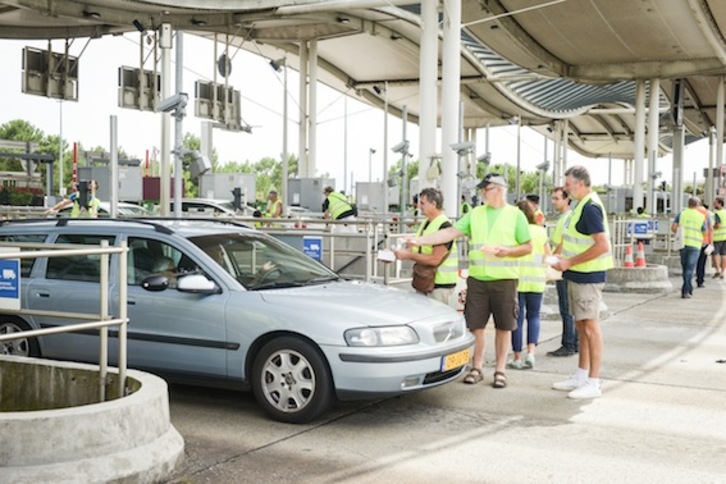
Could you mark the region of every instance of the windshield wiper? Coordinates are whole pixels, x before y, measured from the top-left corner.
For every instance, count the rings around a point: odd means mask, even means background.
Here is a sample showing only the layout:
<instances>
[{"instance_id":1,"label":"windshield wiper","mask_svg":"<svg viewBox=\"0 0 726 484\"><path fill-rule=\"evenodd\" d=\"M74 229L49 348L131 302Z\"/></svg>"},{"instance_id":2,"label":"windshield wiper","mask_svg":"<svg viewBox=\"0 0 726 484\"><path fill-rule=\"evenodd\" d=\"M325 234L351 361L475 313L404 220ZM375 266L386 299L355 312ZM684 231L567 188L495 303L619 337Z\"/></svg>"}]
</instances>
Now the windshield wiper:
<instances>
[{"instance_id":1,"label":"windshield wiper","mask_svg":"<svg viewBox=\"0 0 726 484\"><path fill-rule=\"evenodd\" d=\"M304 284L300 282L292 281L294 282L281 282L274 281L270 282L254 285L248 289L253 290L276 289L281 288L302 287Z\"/></svg>"},{"instance_id":2,"label":"windshield wiper","mask_svg":"<svg viewBox=\"0 0 726 484\"><path fill-rule=\"evenodd\" d=\"M334 281L339 281L341 278L338 276L320 276L322 277L317 277L309 280L304 283L306 284L317 284Z\"/></svg>"}]
</instances>

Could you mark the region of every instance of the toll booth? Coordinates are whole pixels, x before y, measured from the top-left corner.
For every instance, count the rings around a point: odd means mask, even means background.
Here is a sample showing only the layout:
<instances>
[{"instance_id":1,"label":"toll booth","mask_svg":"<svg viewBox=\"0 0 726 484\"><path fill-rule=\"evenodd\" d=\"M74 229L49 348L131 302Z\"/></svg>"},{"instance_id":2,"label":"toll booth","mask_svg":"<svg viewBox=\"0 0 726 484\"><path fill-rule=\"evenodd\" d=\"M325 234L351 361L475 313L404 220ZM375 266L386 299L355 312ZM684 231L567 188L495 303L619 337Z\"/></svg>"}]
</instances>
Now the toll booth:
<instances>
[{"instance_id":1,"label":"toll booth","mask_svg":"<svg viewBox=\"0 0 726 484\"><path fill-rule=\"evenodd\" d=\"M244 207L247 203L254 204L256 200L256 174L248 173L206 173L200 178L199 187L199 198L233 200L233 189L240 188L242 197L241 202Z\"/></svg>"},{"instance_id":2,"label":"toll booth","mask_svg":"<svg viewBox=\"0 0 726 484\"><path fill-rule=\"evenodd\" d=\"M286 205L302 207L314 212L321 212L324 198L323 190L327 186L335 187L335 179L329 178L299 178L288 180L288 198Z\"/></svg>"},{"instance_id":3,"label":"toll booth","mask_svg":"<svg viewBox=\"0 0 726 484\"><path fill-rule=\"evenodd\" d=\"M128 160L119 160L118 165L118 201L139 202L144 199L144 194L142 178L141 164L140 160L132 159ZM92 166L78 167L78 181L94 179L98 181L99 185L97 196L100 200L106 201L110 201L110 191L111 179L109 166Z\"/></svg>"}]
</instances>

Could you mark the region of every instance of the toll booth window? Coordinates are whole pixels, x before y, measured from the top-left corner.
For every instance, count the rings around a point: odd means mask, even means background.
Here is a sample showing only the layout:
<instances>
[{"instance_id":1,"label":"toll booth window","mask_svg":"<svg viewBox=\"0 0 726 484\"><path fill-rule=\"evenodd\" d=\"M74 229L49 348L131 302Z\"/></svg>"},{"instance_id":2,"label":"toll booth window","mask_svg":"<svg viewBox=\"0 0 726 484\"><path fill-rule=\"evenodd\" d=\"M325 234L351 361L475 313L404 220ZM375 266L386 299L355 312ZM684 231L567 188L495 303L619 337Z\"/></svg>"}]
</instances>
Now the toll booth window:
<instances>
[{"instance_id":1,"label":"toll booth window","mask_svg":"<svg viewBox=\"0 0 726 484\"><path fill-rule=\"evenodd\" d=\"M5 242L34 243L40 243L44 242L46 238L46 234L29 234L25 235L14 235L0 236L0 241ZM31 258L20 259L21 275L24 279L30 276L34 263L36 259ZM38 249L21 249L22 251L31 250L40 250Z\"/></svg>"},{"instance_id":2,"label":"toll booth window","mask_svg":"<svg viewBox=\"0 0 726 484\"><path fill-rule=\"evenodd\" d=\"M47 279L56 279L72 281L95 282L100 282L100 266L101 254L87 254L87 255L52 257L48 258ZM115 236L72 234L66 234L58 237L55 244L80 244L99 247L102 240L107 240L110 246L114 245Z\"/></svg>"}]
</instances>

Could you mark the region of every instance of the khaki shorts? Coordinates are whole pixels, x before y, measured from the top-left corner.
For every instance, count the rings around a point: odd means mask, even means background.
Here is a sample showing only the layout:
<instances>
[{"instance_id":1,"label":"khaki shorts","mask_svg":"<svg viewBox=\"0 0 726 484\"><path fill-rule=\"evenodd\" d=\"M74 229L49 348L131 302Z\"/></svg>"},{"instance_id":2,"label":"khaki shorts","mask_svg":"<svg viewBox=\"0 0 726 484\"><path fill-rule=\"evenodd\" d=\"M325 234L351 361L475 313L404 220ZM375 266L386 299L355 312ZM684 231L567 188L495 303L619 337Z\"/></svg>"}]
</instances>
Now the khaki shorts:
<instances>
[{"instance_id":1,"label":"khaki shorts","mask_svg":"<svg viewBox=\"0 0 726 484\"><path fill-rule=\"evenodd\" d=\"M496 329L512 331L517 328L518 307L517 288L517 280L482 281L469 277L467 281L467 289L464 313L468 328L472 330L485 328L491 315L493 315Z\"/></svg>"},{"instance_id":2,"label":"khaki shorts","mask_svg":"<svg viewBox=\"0 0 726 484\"><path fill-rule=\"evenodd\" d=\"M439 301L452 307L455 307L453 303L454 301L453 295L454 297L455 288L436 288L431 292L427 296L435 300Z\"/></svg>"},{"instance_id":3,"label":"khaki shorts","mask_svg":"<svg viewBox=\"0 0 726 484\"><path fill-rule=\"evenodd\" d=\"M570 312L575 321L590 320L599 320L599 311L604 283L575 283L571 281L567 281L567 286Z\"/></svg>"}]
</instances>

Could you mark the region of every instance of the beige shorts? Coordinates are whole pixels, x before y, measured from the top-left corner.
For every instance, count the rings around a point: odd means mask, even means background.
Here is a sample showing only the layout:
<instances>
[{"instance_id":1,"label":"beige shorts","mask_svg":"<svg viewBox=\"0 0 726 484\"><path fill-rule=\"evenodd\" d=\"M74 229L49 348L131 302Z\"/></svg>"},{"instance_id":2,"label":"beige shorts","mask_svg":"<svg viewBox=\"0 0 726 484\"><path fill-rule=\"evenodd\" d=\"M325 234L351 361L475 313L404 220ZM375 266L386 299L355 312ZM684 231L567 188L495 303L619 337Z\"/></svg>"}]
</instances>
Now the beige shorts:
<instances>
[{"instance_id":1,"label":"beige shorts","mask_svg":"<svg viewBox=\"0 0 726 484\"><path fill-rule=\"evenodd\" d=\"M431 292L427 296L435 300L439 301L452 307L454 307L454 297L455 288L436 288Z\"/></svg>"},{"instance_id":2,"label":"beige shorts","mask_svg":"<svg viewBox=\"0 0 726 484\"><path fill-rule=\"evenodd\" d=\"M590 320L599 320L599 311L602 298L602 291L605 283L593 283L589 284L575 283L571 281L567 281L568 294L570 311L575 321Z\"/></svg>"}]
</instances>

